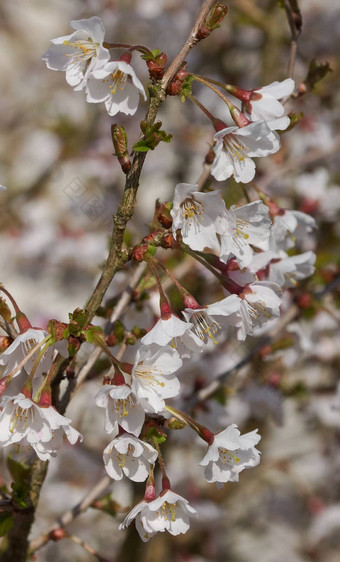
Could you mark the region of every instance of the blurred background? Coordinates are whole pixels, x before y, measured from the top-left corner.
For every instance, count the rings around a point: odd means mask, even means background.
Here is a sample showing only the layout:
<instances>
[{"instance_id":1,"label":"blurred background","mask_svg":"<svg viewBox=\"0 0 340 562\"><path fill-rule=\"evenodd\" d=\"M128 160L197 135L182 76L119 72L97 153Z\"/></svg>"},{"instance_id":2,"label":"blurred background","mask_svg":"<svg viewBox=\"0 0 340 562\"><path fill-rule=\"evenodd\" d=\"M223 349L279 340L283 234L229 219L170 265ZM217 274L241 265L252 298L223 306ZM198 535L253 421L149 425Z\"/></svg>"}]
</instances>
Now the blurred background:
<instances>
[{"instance_id":1,"label":"blurred background","mask_svg":"<svg viewBox=\"0 0 340 562\"><path fill-rule=\"evenodd\" d=\"M68 530L89 544L105 560L195 562L249 562L259 558L262 562L338 562L340 543L340 389L338 385L340 337L339 245L340 183L340 81L339 77L340 7L338 0L299 0L303 21L295 70L296 85L305 81L311 61L329 62L332 71L305 95L288 103L287 110L301 117L297 125L283 136L281 152L258 162L258 183L283 207L313 214L319 229L299 249L317 252L317 270L312 278L286 295L285 311L297 302L302 312L279 333L271 347L254 355L247 365L230 376L220 394L194 413L214 431L236 422L243 432L259 427L262 462L256 469L242 472L239 484L229 483L221 491L206 483L199 463L205 451L187 430L179 431L166 444L165 458L173 488L188 499L200 514L187 534L176 538L162 533L144 545L133 530L117 531L125 510L141 498L144 490L126 480L114 484L112 495L119 513L114 517L93 508L71 523ZM201 4L200 0L2 0L0 7L0 66L1 80L0 183L9 189L0 193L0 278L35 326L45 327L50 318L67 321L69 311L84 305L97 280L106 256L112 214L116 211L125 179L114 156L110 132L112 121L125 126L131 147L139 138L139 125L147 106L142 101L135 116L109 118L103 105L86 104L83 92L73 92L62 73L48 70L40 57L50 46L50 39L71 33L69 21L97 15L103 19L107 41L144 44L151 49L161 48L171 60L185 40ZM251 90L287 77L291 35L285 13L277 0L228 0L229 12L221 27L188 55L189 70ZM157 199L171 200L177 182L196 183L213 133L208 121L193 104L169 97L159 112L165 131L173 135L170 145L164 143L148 154L143 170L135 215L129 226L129 239L137 242L147 233ZM93 398L102 380L94 375L73 399L66 413L86 438L81 447L67 447L50 466L32 536L36 537L61 514L74 506L103 475L102 451L109 441L103 430L103 412L94 406ZM183 368L183 402L211 379L233 366L254 345L252 341L239 347L227 333L224 341ZM181 262L179 256L171 263L184 283L201 302L209 303L224 297L213 278L194 262ZM50 543L35 554L37 562L89 562L97 558L69 539ZM157 310L152 296L148 302L136 301L124 318L124 326L150 328ZM225 108L219 99L196 84L193 92L216 115L225 120ZM230 181L212 186L222 188L227 202L244 202L241 188ZM106 297L113 298L125 287L130 271L118 273ZM144 85L148 78L144 62L135 53L133 62ZM0 481L8 482L3 454ZM130 359L135 351L132 345L125 356Z\"/></svg>"}]
</instances>

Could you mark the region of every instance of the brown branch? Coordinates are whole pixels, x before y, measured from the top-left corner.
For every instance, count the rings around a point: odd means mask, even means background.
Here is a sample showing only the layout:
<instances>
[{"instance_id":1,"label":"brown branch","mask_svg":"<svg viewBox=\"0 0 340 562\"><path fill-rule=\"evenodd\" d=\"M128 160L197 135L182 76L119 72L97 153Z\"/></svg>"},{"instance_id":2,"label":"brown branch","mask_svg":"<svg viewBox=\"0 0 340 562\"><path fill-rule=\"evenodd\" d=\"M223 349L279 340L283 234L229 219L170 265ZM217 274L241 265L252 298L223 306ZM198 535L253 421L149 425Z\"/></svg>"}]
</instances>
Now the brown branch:
<instances>
[{"instance_id":1,"label":"brown branch","mask_svg":"<svg viewBox=\"0 0 340 562\"><path fill-rule=\"evenodd\" d=\"M108 476L104 476L88 493L83 500L71 509L67 511L59 518L57 522L50 526L45 532L30 543L29 550L30 555L45 545L50 540L52 532L57 529L66 527L74 519L79 515L88 509L93 502L104 493L112 482L111 478ZM11 562L17 562L17 559L12 559Z\"/></svg>"},{"instance_id":2,"label":"brown branch","mask_svg":"<svg viewBox=\"0 0 340 562\"><path fill-rule=\"evenodd\" d=\"M211 8L217 0L205 0L189 35L185 43L177 55L167 69L163 77L162 81L162 85L164 90L168 84L176 73L180 68L189 52L192 48L198 41L197 34L200 28L204 22Z\"/></svg>"}]
</instances>

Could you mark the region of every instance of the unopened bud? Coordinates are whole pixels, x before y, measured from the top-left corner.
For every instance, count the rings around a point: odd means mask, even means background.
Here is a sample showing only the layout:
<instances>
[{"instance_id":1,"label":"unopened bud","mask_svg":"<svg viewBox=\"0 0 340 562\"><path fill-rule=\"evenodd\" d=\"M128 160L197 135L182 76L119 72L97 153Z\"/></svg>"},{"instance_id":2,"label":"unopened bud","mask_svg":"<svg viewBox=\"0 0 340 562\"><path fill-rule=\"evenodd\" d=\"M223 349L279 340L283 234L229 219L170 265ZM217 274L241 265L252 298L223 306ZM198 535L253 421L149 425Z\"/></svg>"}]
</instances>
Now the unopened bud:
<instances>
[{"instance_id":1,"label":"unopened bud","mask_svg":"<svg viewBox=\"0 0 340 562\"><path fill-rule=\"evenodd\" d=\"M172 221L173 223L172 217L170 213L169 204L167 203L162 203L159 207L159 208L157 212L157 219L161 225L165 227L166 228L170 228L172 225Z\"/></svg>"},{"instance_id":2,"label":"unopened bud","mask_svg":"<svg viewBox=\"0 0 340 562\"><path fill-rule=\"evenodd\" d=\"M149 247L147 244L141 244L132 248L131 255L131 260L139 262L143 261L145 255L148 251Z\"/></svg>"},{"instance_id":3,"label":"unopened bud","mask_svg":"<svg viewBox=\"0 0 340 562\"><path fill-rule=\"evenodd\" d=\"M166 89L166 94L170 96L173 96L180 95L182 90L182 82L181 82L178 80L172 80L168 85Z\"/></svg>"},{"instance_id":4,"label":"unopened bud","mask_svg":"<svg viewBox=\"0 0 340 562\"><path fill-rule=\"evenodd\" d=\"M67 534L64 529L60 528L57 528L50 532L50 539L54 541L57 541L67 537Z\"/></svg>"},{"instance_id":5,"label":"unopened bud","mask_svg":"<svg viewBox=\"0 0 340 562\"><path fill-rule=\"evenodd\" d=\"M154 57L153 59L147 60L147 64L149 71L150 78L157 80L161 79L163 77L166 64L167 64L167 57L165 53L161 51L161 53Z\"/></svg>"},{"instance_id":6,"label":"unopened bud","mask_svg":"<svg viewBox=\"0 0 340 562\"><path fill-rule=\"evenodd\" d=\"M224 18L228 12L228 8L223 4L218 2L213 6L209 12L207 17L202 25L198 31L196 36L199 41L209 36L211 32L219 27Z\"/></svg>"},{"instance_id":7,"label":"unopened bud","mask_svg":"<svg viewBox=\"0 0 340 562\"><path fill-rule=\"evenodd\" d=\"M112 140L115 151L115 156L117 157L120 164L123 172L127 174L131 167L127 144L127 136L125 130L123 126L119 127L117 124L113 124L111 127Z\"/></svg>"}]
</instances>

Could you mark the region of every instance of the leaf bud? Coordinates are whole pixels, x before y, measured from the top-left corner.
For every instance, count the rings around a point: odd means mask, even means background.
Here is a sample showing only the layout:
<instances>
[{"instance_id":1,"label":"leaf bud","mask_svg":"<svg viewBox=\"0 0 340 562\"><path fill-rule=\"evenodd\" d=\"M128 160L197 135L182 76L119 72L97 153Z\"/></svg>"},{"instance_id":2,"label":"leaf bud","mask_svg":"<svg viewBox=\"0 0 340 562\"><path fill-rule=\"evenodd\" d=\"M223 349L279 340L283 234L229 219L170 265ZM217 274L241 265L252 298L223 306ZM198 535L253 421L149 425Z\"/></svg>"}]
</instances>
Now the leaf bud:
<instances>
[{"instance_id":1,"label":"leaf bud","mask_svg":"<svg viewBox=\"0 0 340 562\"><path fill-rule=\"evenodd\" d=\"M125 130L123 126L120 127L116 124L112 124L111 128L112 140L115 151L115 155L120 163L122 170L126 175L131 168L131 164L128 151L127 142L127 136Z\"/></svg>"},{"instance_id":2,"label":"leaf bud","mask_svg":"<svg viewBox=\"0 0 340 562\"><path fill-rule=\"evenodd\" d=\"M228 8L222 3L218 2L213 6L209 12L207 17L202 25L198 31L196 37L198 41L199 41L209 36L211 32L215 29L219 28L222 21L228 12Z\"/></svg>"}]
</instances>

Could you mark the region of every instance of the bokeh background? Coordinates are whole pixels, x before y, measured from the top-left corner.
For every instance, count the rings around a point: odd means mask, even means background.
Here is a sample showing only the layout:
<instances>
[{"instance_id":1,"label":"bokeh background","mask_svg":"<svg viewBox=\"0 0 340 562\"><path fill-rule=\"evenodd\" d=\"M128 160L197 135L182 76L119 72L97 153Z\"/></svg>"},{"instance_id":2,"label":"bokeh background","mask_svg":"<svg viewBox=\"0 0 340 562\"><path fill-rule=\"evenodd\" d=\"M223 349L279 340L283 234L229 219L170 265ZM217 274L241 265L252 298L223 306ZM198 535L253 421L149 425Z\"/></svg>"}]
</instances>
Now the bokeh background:
<instances>
[{"instance_id":1,"label":"bokeh background","mask_svg":"<svg viewBox=\"0 0 340 562\"><path fill-rule=\"evenodd\" d=\"M340 181L339 137L340 99L339 86L340 6L338 0L299 0L303 21L295 71L297 85L305 80L311 60L328 61L333 71L311 91L288 104L287 109L303 116L293 130L283 135L281 152L258 163L258 183L284 207L310 212L317 219L318 229L299 249L317 252L317 273L302 286L286 295L285 311L298 301L302 312L280 332L271 348L253 356L247 366L230 376L218 397L194 413L216 431L235 421L244 432L260 427L262 460L258 468L241 473L240 484L228 484L220 491L205 482L199 463L205 451L186 430L177 432L167 443L165 457L173 488L194 504L200 515L186 535L176 538L162 534L144 545L133 530L117 531L125 509L140 499L144 491L125 480L114 484L112 496L119 506L116 518L91 508L67 528L95 549L105 559L127 562L131 560L189 562L249 562L259 558L262 562L338 562L340 545L340 392L338 385L340 337L339 247ZM69 20L99 15L104 21L107 41L143 44L166 51L170 61L185 40L201 4L200 0L2 0L0 7L0 68L1 80L0 183L9 188L0 194L0 277L34 325L44 327L50 318L67 321L68 312L84 305L99 276L106 254L112 219L124 184L124 177L114 157L110 133L111 120L102 105L87 104L82 92L72 92L62 73L49 71L41 60L51 38L70 33ZM255 88L286 77L290 50L290 34L285 13L276 0L228 0L229 13L221 27L192 51L188 58L189 70L247 88ZM173 140L148 154L143 171L135 216L129 227L129 239L137 241L147 234L156 199L171 200L176 182L196 183L213 133L210 125L196 107L169 97L158 115ZM102 381L93 375L72 401L66 413L86 438L78 448L67 447L51 464L31 537L37 536L66 510L72 508L104 474L101 454L109 439L103 432L103 414L95 407L93 398ZM229 334L222 343L183 368L183 402L196 390L227 369L248 352L253 342L239 346ZM210 303L223 296L212 277L191 261L179 261L179 256L171 265L200 301ZM47 545L36 553L37 562L89 562L97 558L69 539ZM152 296L146 303L134 303L123 319L125 327L151 327L157 299ZM139 123L146 111L143 102L134 118L119 115L113 120L126 127L130 148L139 138ZM222 119L226 109L218 98L195 84L194 94ZM228 202L243 202L241 189L231 181L221 187ZM131 273L118 273L106 297L119 295ZM145 64L133 55L140 79L147 83ZM8 484L4 452L0 480ZM133 356L133 347L126 352L127 360ZM316 301L306 295L323 295ZM91 350L84 349L80 363Z\"/></svg>"}]
</instances>

